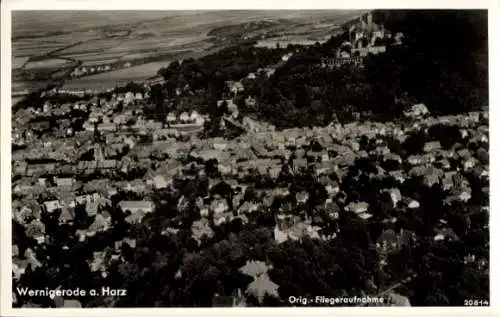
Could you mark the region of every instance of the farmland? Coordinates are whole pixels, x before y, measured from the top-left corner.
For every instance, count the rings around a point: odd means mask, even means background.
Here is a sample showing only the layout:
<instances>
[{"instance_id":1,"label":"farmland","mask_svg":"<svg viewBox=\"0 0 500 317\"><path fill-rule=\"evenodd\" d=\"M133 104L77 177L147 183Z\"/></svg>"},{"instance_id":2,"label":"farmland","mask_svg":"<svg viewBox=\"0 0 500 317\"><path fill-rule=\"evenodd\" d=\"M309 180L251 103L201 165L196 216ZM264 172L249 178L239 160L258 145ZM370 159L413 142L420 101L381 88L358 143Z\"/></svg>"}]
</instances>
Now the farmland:
<instances>
[{"instance_id":1,"label":"farmland","mask_svg":"<svg viewBox=\"0 0 500 317\"><path fill-rule=\"evenodd\" d=\"M68 15L56 11L34 12L14 12L13 17L13 32L12 43L13 66L17 71L16 80L37 80L37 85L54 80L66 80L65 88L70 87L82 89L94 87L114 87L117 83L142 80L155 75L158 69L174 58L194 57L207 54L249 38L270 41L288 36L293 37L293 41L321 41L334 32L338 25L359 15L360 11L322 11L186 11L182 12L164 11L143 11L139 12L117 11L107 12L89 11ZM73 80L53 76L66 76L66 69L77 65L92 67L109 65L113 68L111 72L83 77ZM119 70L127 61L136 66ZM318 26L311 29L311 21ZM34 16L38 23L32 23Z\"/></svg>"},{"instance_id":2,"label":"farmland","mask_svg":"<svg viewBox=\"0 0 500 317\"><path fill-rule=\"evenodd\" d=\"M80 89L103 90L126 84L127 82L144 80L154 76L159 68L168 66L169 62L165 61L161 61L159 62L154 62L128 68L125 68L111 72L88 76L69 81L64 85L64 89Z\"/></svg>"},{"instance_id":3,"label":"farmland","mask_svg":"<svg viewBox=\"0 0 500 317\"><path fill-rule=\"evenodd\" d=\"M64 59L54 58L47 58L49 59L45 59L34 61L29 61L24 65L24 69L29 70L45 69L46 68L53 69L60 68L68 64L68 60Z\"/></svg>"},{"instance_id":4,"label":"farmland","mask_svg":"<svg viewBox=\"0 0 500 317\"><path fill-rule=\"evenodd\" d=\"M22 68L25 63L29 60L29 57L13 57L12 60L12 69L15 69Z\"/></svg>"}]
</instances>

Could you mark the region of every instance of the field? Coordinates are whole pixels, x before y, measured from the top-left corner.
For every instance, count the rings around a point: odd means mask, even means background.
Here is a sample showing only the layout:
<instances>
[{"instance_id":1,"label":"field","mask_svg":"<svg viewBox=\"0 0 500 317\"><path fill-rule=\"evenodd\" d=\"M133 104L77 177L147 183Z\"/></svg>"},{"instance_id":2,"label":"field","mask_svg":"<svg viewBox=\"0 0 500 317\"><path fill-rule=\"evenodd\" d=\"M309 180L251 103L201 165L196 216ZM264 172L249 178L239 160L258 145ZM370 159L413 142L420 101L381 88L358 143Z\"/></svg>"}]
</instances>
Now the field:
<instances>
[{"instance_id":1,"label":"field","mask_svg":"<svg viewBox=\"0 0 500 317\"><path fill-rule=\"evenodd\" d=\"M156 62L148 63L141 65L122 69L110 72L84 77L69 81L64 85L63 89L88 89L103 90L114 87L117 85L125 85L127 82L144 80L151 77L155 76L157 72L160 68L168 66L169 61L160 61Z\"/></svg>"},{"instance_id":2,"label":"field","mask_svg":"<svg viewBox=\"0 0 500 317\"><path fill-rule=\"evenodd\" d=\"M118 62L120 57L115 57L117 58L103 59L99 59L89 60L83 61L82 66L89 67L104 65L110 65L115 63Z\"/></svg>"},{"instance_id":3,"label":"field","mask_svg":"<svg viewBox=\"0 0 500 317\"><path fill-rule=\"evenodd\" d=\"M30 61L25 64L24 69L29 70L50 69L55 69L63 67L68 64L68 60L56 58L48 58L50 59L45 59L37 61Z\"/></svg>"},{"instance_id":4,"label":"field","mask_svg":"<svg viewBox=\"0 0 500 317\"><path fill-rule=\"evenodd\" d=\"M12 69L17 69L22 68L25 63L29 60L29 57L12 57Z\"/></svg>"},{"instance_id":5,"label":"field","mask_svg":"<svg viewBox=\"0 0 500 317\"><path fill-rule=\"evenodd\" d=\"M46 57L44 62L29 62L23 66L27 72L43 68L53 73L59 71L67 63L63 59L72 59L84 66L93 66L123 62L143 63L148 59L172 54L179 58L194 57L233 44L235 40L257 36L271 42L262 42L269 46L273 40L288 36L293 37L293 41L320 41L336 30L339 25L363 13L359 11L326 11L279 11L92 11L69 12L47 11L23 11L13 12L12 21L13 42L12 46L13 66L20 67L24 64L21 58L36 57ZM92 87L114 87L116 83L145 79L156 74L157 70L168 62L152 62L139 66L81 78L68 82L65 86L84 89L86 84ZM216 49L213 41L217 42Z\"/></svg>"},{"instance_id":6,"label":"field","mask_svg":"<svg viewBox=\"0 0 500 317\"><path fill-rule=\"evenodd\" d=\"M15 57L27 57L42 56L48 54L53 51L64 47L67 44L59 43L40 43L34 42L34 43L22 45L17 45L13 44L12 51L12 55Z\"/></svg>"},{"instance_id":7,"label":"field","mask_svg":"<svg viewBox=\"0 0 500 317\"><path fill-rule=\"evenodd\" d=\"M117 40L109 39L111 40L102 40L93 40L74 46L70 47L57 53L61 56L67 56L77 54L99 54L106 51L119 44L120 42Z\"/></svg>"},{"instance_id":8,"label":"field","mask_svg":"<svg viewBox=\"0 0 500 317\"><path fill-rule=\"evenodd\" d=\"M34 81L25 82L17 81L13 81L11 85L11 92L14 97L24 95L31 91L37 90L44 87L45 85L46 84Z\"/></svg>"}]
</instances>

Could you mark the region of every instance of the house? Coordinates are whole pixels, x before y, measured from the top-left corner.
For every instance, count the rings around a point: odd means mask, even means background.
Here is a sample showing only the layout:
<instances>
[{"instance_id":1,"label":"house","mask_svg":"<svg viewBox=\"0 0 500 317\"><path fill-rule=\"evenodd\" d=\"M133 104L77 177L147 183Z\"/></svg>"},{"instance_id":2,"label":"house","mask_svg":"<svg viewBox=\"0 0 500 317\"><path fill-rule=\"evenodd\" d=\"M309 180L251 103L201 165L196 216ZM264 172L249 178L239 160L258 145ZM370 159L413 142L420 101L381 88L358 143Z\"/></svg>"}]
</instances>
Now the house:
<instances>
[{"instance_id":1,"label":"house","mask_svg":"<svg viewBox=\"0 0 500 317\"><path fill-rule=\"evenodd\" d=\"M35 271L38 267L42 267L42 263L36 258L36 254L31 248L27 248L24 254L24 257L29 261L27 262L31 265L31 269Z\"/></svg>"},{"instance_id":2,"label":"house","mask_svg":"<svg viewBox=\"0 0 500 317\"><path fill-rule=\"evenodd\" d=\"M249 284L247 288L246 293L251 294L256 297L261 304L265 296L279 297L278 290L279 286L270 280L267 274L262 274L255 278L254 281Z\"/></svg>"},{"instance_id":3,"label":"house","mask_svg":"<svg viewBox=\"0 0 500 317\"><path fill-rule=\"evenodd\" d=\"M238 209L238 214L242 214L251 213L258 210L259 206L258 204L247 201L245 201Z\"/></svg>"},{"instance_id":4,"label":"house","mask_svg":"<svg viewBox=\"0 0 500 317\"><path fill-rule=\"evenodd\" d=\"M59 200L54 200L52 201L47 201L43 203L44 206L46 211L49 213L51 213L57 210L62 208L62 206Z\"/></svg>"},{"instance_id":5,"label":"house","mask_svg":"<svg viewBox=\"0 0 500 317\"><path fill-rule=\"evenodd\" d=\"M40 214L36 215L32 214L32 209L26 206L23 206L19 209L13 207L13 215L15 220L20 224L25 225L32 217L33 215L35 219L36 219L40 218Z\"/></svg>"},{"instance_id":6,"label":"house","mask_svg":"<svg viewBox=\"0 0 500 317\"><path fill-rule=\"evenodd\" d=\"M239 269L240 272L244 274L255 278L259 276L268 272L268 270L272 269L272 265L269 265L264 262L260 261L247 261L245 265Z\"/></svg>"},{"instance_id":7,"label":"house","mask_svg":"<svg viewBox=\"0 0 500 317\"><path fill-rule=\"evenodd\" d=\"M372 217L373 215L369 213L365 212L358 214L358 217L362 218L360 219L366 220Z\"/></svg>"},{"instance_id":8,"label":"house","mask_svg":"<svg viewBox=\"0 0 500 317\"><path fill-rule=\"evenodd\" d=\"M86 212L88 216L92 216L96 215L99 209L100 203L96 201L88 201L85 206Z\"/></svg>"},{"instance_id":9,"label":"house","mask_svg":"<svg viewBox=\"0 0 500 317\"><path fill-rule=\"evenodd\" d=\"M454 231L450 228L445 228L441 229L437 229L435 230L436 234L434 238L435 241L450 240L456 240L459 238L458 237Z\"/></svg>"},{"instance_id":10,"label":"house","mask_svg":"<svg viewBox=\"0 0 500 317\"><path fill-rule=\"evenodd\" d=\"M291 58L289 57L292 57L293 53L287 53L286 55L285 53L282 57L282 61L286 62L287 61Z\"/></svg>"},{"instance_id":11,"label":"house","mask_svg":"<svg viewBox=\"0 0 500 317\"><path fill-rule=\"evenodd\" d=\"M98 124L97 129L98 131L103 132L113 132L117 130L116 124L114 123L109 122L107 123L102 123Z\"/></svg>"},{"instance_id":12,"label":"house","mask_svg":"<svg viewBox=\"0 0 500 317\"><path fill-rule=\"evenodd\" d=\"M233 117L237 117L239 112L238 106L234 103L232 99L231 99L227 101L227 108L231 114L236 115Z\"/></svg>"},{"instance_id":13,"label":"house","mask_svg":"<svg viewBox=\"0 0 500 317\"><path fill-rule=\"evenodd\" d=\"M419 156L412 155L407 158L407 162L411 165L413 165L415 166L423 163L423 161L421 157Z\"/></svg>"},{"instance_id":14,"label":"house","mask_svg":"<svg viewBox=\"0 0 500 317\"><path fill-rule=\"evenodd\" d=\"M127 92L124 97L123 101L124 105L128 105L133 104L135 100L135 96L134 93L130 92Z\"/></svg>"},{"instance_id":15,"label":"house","mask_svg":"<svg viewBox=\"0 0 500 317\"><path fill-rule=\"evenodd\" d=\"M465 160L463 164L463 166L465 170L469 170L473 168L476 164L476 160L474 158L470 158L466 160Z\"/></svg>"},{"instance_id":16,"label":"house","mask_svg":"<svg viewBox=\"0 0 500 317\"><path fill-rule=\"evenodd\" d=\"M230 165L218 164L218 168L219 172L223 175L231 175L233 172L232 166Z\"/></svg>"},{"instance_id":17,"label":"house","mask_svg":"<svg viewBox=\"0 0 500 317\"><path fill-rule=\"evenodd\" d=\"M231 92L236 95L237 94L240 92L244 91L244 87L242 83L238 81L228 81L227 84L228 87Z\"/></svg>"},{"instance_id":18,"label":"house","mask_svg":"<svg viewBox=\"0 0 500 317\"><path fill-rule=\"evenodd\" d=\"M293 166L293 169L296 171L298 171L303 168L307 168L307 159L301 158L297 158L292 161Z\"/></svg>"},{"instance_id":19,"label":"house","mask_svg":"<svg viewBox=\"0 0 500 317\"><path fill-rule=\"evenodd\" d=\"M121 249L124 243L130 247L130 248L134 248L137 246L137 242L136 239L133 239L125 237L123 240L115 241L115 250Z\"/></svg>"},{"instance_id":20,"label":"house","mask_svg":"<svg viewBox=\"0 0 500 317\"><path fill-rule=\"evenodd\" d=\"M250 96L245 99L245 105L248 107L252 107L256 105L256 100L252 97Z\"/></svg>"},{"instance_id":21,"label":"house","mask_svg":"<svg viewBox=\"0 0 500 317\"><path fill-rule=\"evenodd\" d=\"M399 201L401 201L402 197L402 196L398 188L392 188L388 190L382 190L382 192L388 192L393 203L393 207L396 207Z\"/></svg>"},{"instance_id":22,"label":"house","mask_svg":"<svg viewBox=\"0 0 500 317\"><path fill-rule=\"evenodd\" d=\"M110 226L110 219L105 219L103 215L101 213L97 213L92 224L88 227L87 236L91 236L98 232L103 232L107 230Z\"/></svg>"},{"instance_id":23,"label":"house","mask_svg":"<svg viewBox=\"0 0 500 317\"><path fill-rule=\"evenodd\" d=\"M142 211L142 209L131 213L130 215L125 218L125 221L130 224L135 224L140 223L142 219L145 215L145 212Z\"/></svg>"},{"instance_id":24,"label":"house","mask_svg":"<svg viewBox=\"0 0 500 317\"><path fill-rule=\"evenodd\" d=\"M268 173L271 178L276 179L278 178L281 172L281 166L273 166L269 168Z\"/></svg>"},{"instance_id":25,"label":"house","mask_svg":"<svg viewBox=\"0 0 500 317\"><path fill-rule=\"evenodd\" d=\"M141 211L145 213L151 213L154 209L154 205L152 201L122 201L117 205L124 211L130 211L132 214Z\"/></svg>"},{"instance_id":26,"label":"house","mask_svg":"<svg viewBox=\"0 0 500 317\"><path fill-rule=\"evenodd\" d=\"M72 178L56 178L55 181L57 186L60 187L72 187L74 183L74 179Z\"/></svg>"},{"instance_id":27,"label":"house","mask_svg":"<svg viewBox=\"0 0 500 317\"><path fill-rule=\"evenodd\" d=\"M430 113L429 112L427 108L424 104L415 104L409 109L404 112L404 115L408 117L413 118L415 119L426 115Z\"/></svg>"},{"instance_id":28,"label":"house","mask_svg":"<svg viewBox=\"0 0 500 317\"><path fill-rule=\"evenodd\" d=\"M25 226L25 233L27 237L34 239L39 243L43 243L45 240L45 232L46 232L44 223L38 219L35 219Z\"/></svg>"},{"instance_id":29,"label":"house","mask_svg":"<svg viewBox=\"0 0 500 317\"><path fill-rule=\"evenodd\" d=\"M191 227L191 231L193 239L199 243L197 244L201 244L201 240L204 236L210 239L214 236L214 233L210 226L209 221L205 218L203 218L199 220L194 222L193 223Z\"/></svg>"},{"instance_id":30,"label":"house","mask_svg":"<svg viewBox=\"0 0 500 317\"><path fill-rule=\"evenodd\" d=\"M211 202L210 209L215 215L219 215L224 213L228 211L229 209L229 207L225 199L217 199Z\"/></svg>"},{"instance_id":31,"label":"house","mask_svg":"<svg viewBox=\"0 0 500 317\"><path fill-rule=\"evenodd\" d=\"M441 149L441 145L439 141L431 141L433 142L428 142L424 144L424 149L423 147L424 152L433 152L437 151Z\"/></svg>"},{"instance_id":32,"label":"house","mask_svg":"<svg viewBox=\"0 0 500 317\"><path fill-rule=\"evenodd\" d=\"M13 258L12 263L12 267L13 279L15 280L19 280L26 271L26 267L27 268L29 264L27 260L20 260L16 257L17 258ZM12 293L15 294L15 292Z\"/></svg>"},{"instance_id":33,"label":"house","mask_svg":"<svg viewBox=\"0 0 500 317\"><path fill-rule=\"evenodd\" d=\"M296 197L297 203L302 203L300 204L306 203L309 197L309 195L307 191L301 191L296 194Z\"/></svg>"},{"instance_id":34,"label":"house","mask_svg":"<svg viewBox=\"0 0 500 317\"><path fill-rule=\"evenodd\" d=\"M418 201L414 200L413 200L408 204L408 208L411 209L415 209L420 207L420 205Z\"/></svg>"},{"instance_id":35,"label":"house","mask_svg":"<svg viewBox=\"0 0 500 317\"><path fill-rule=\"evenodd\" d=\"M191 113L190 117L190 121L195 123L199 125L203 125L205 121L205 118L201 115L195 110Z\"/></svg>"},{"instance_id":36,"label":"house","mask_svg":"<svg viewBox=\"0 0 500 317\"><path fill-rule=\"evenodd\" d=\"M190 121L190 115L186 112L182 112L179 118L180 121L184 123L186 123Z\"/></svg>"},{"instance_id":37,"label":"house","mask_svg":"<svg viewBox=\"0 0 500 317\"><path fill-rule=\"evenodd\" d=\"M97 167L101 169L113 169L117 167L117 161L115 160L101 160L103 161L99 161Z\"/></svg>"},{"instance_id":38,"label":"house","mask_svg":"<svg viewBox=\"0 0 500 317\"><path fill-rule=\"evenodd\" d=\"M355 212L353 213L359 214L367 212L369 205L368 203L364 202L354 203L356 202L352 202L344 208L346 211Z\"/></svg>"},{"instance_id":39,"label":"house","mask_svg":"<svg viewBox=\"0 0 500 317\"><path fill-rule=\"evenodd\" d=\"M26 173L28 165L25 161L15 161L13 165L13 172L18 175L23 175Z\"/></svg>"},{"instance_id":40,"label":"house","mask_svg":"<svg viewBox=\"0 0 500 317\"><path fill-rule=\"evenodd\" d=\"M224 139L220 138L214 138L213 141L212 147L217 150L222 150L226 149L227 145L227 143Z\"/></svg>"},{"instance_id":41,"label":"house","mask_svg":"<svg viewBox=\"0 0 500 317\"><path fill-rule=\"evenodd\" d=\"M156 189L160 189L165 188L168 186L168 182L166 180L164 176L158 175L153 178L153 187Z\"/></svg>"},{"instance_id":42,"label":"house","mask_svg":"<svg viewBox=\"0 0 500 317\"><path fill-rule=\"evenodd\" d=\"M166 119L167 123L175 123L177 120L177 115L176 117L175 113L171 112L169 114L168 112Z\"/></svg>"},{"instance_id":43,"label":"house","mask_svg":"<svg viewBox=\"0 0 500 317\"><path fill-rule=\"evenodd\" d=\"M119 102L124 101L125 97L125 94L123 93L118 93L117 95L113 95L113 99L115 99Z\"/></svg>"},{"instance_id":44,"label":"house","mask_svg":"<svg viewBox=\"0 0 500 317\"><path fill-rule=\"evenodd\" d=\"M298 221L298 219L296 216L289 214L279 214L275 217L276 219L276 229L280 231L287 231L294 227Z\"/></svg>"}]
</instances>

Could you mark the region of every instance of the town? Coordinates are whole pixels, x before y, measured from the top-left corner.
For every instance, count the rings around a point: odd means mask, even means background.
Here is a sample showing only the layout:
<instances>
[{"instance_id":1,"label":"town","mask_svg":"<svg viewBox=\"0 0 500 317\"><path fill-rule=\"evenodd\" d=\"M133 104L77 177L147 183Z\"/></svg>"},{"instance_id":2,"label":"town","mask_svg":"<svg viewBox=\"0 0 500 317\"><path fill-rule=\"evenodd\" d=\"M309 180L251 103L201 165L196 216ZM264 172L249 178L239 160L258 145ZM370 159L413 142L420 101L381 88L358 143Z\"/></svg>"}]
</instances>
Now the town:
<instances>
[{"instance_id":1,"label":"town","mask_svg":"<svg viewBox=\"0 0 500 317\"><path fill-rule=\"evenodd\" d=\"M247 112L261 101L252 93L252 83L280 72L300 49L281 48L279 58L246 74L241 80L228 80L210 109L221 109L218 115L195 108L152 113L149 109L156 103L157 87L168 85L168 77L98 93L72 92L54 88L44 93L41 104L16 108L12 118L12 158L13 288L46 284L53 288L97 288L126 289L127 297L109 296L102 298L30 298L13 292L13 304L22 307L170 306L286 306L288 296L386 296L389 305L457 305L464 294L444 299L427 296L426 287L443 288L448 275L428 268L448 266L450 273L479 272L478 285L489 272L489 121L487 108L455 114L437 114L422 101L408 104L401 119L386 122L362 118L356 110L350 123L333 119L325 125L280 128ZM331 57L322 58L321 65L336 69L364 64L364 58L386 53L386 45L402 46L407 35L400 32L392 34L382 25L373 24L371 13L347 26L350 41L343 41ZM189 83L167 95L161 106L177 98L194 98ZM486 285L474 286L477 295L487 291ZM429 279L437 283L427 287ZM315 260L301 260L309 256Z\"/></svg>"}]
</instances>

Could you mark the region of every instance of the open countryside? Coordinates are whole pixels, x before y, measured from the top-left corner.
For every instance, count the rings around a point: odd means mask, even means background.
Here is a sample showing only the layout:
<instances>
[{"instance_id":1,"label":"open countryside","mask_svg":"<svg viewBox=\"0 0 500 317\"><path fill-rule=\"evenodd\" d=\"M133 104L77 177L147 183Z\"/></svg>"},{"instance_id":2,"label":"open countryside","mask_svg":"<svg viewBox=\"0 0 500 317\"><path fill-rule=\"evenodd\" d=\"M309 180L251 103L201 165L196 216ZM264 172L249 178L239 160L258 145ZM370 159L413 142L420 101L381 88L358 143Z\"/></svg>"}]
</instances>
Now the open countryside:
<instances>
[{"instance_id":1,"label":"open countryside","mask_svg":"<svg viewBox=\"0 0 500 317\"><path fill-rule=\"evenodd\" d=\"M13 35L12 40L13 72L13 82L21 83L16 87L33 87L26 82L34 81L48 85L57 85L66 89L88 89L101 88L105 90L130 81L137 81L156 76L159 68L167 66L172 60L207 55L231 45L250 39L269 40L279 38L281 43L286 45L285 36L293 36L293 42L301 41L323 41L344 23L364 12L357 10L331 12L323 11L232 11L214 12L210 11L164 12L149 11L137 12L122 11L98 12L78 12L71 16L72 11L65 12L70 16L42 14L28 11L23 13L13 12ZM32 26L33 15L45 26L42 30ZM13 94L22 95L33 91L13 88ZM319 22L320 27L311 27Z\"/></svg>"}]
</instances>

